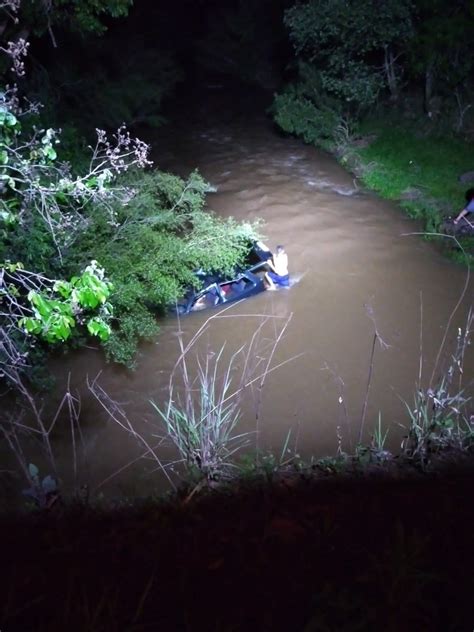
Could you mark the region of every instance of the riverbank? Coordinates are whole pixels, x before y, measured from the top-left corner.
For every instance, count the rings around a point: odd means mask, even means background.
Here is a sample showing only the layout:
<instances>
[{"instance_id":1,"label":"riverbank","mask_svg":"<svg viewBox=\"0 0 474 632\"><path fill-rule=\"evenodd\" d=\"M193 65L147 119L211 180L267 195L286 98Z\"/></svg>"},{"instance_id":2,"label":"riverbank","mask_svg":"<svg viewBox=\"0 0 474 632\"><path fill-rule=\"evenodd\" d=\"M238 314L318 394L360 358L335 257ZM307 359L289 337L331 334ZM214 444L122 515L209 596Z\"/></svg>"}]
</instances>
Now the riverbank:
<instances>
[{"instance_id":1,"label":"riverbank","mask_svg":"<svg viewBox=\"0 0 474 632\"><path fill-rule=\"evenodd\" d=\"M409 216L422 222L423 230L429 233L445 232L444 222L450 217L455 217L465 205L465 191L474 185L472 153L472 144L461 138L439 132L435 123L428 120L407 120L398 115L382 119L372 118L361 122L356 131L340 126L335 133L335 142L328 145L329 150L335 155L341 164L357 175L364 184L384 198L396 201ZM470 236L455 235L460 240L458 245L453 239L440 237L436 238L450 257L464 264L474 262L474 234Z\"/></svg>"},{"instance_id":2,"label":"riverbank","mask_svg":"<svg viewBox=\"0 0 474 632\"><path fill-rule=\"evenodd\" d=\"M474 589L472 535L474 508L470 501L474 471L471 459L463 466L447 466L429 475L413 471L403 474L380 469L357 476L311 476L291 472L273 479L244 478L226 487L189 496L188 492L160 501L138 501L105 510L83 504L54 512L4 519L1 524L3 574L1 629L29 631L82 630L143 630L147 629L239 631L258 630L296 631L329 630L463 630L472 629L471 597Z\"/></svg>"}]
</instances>

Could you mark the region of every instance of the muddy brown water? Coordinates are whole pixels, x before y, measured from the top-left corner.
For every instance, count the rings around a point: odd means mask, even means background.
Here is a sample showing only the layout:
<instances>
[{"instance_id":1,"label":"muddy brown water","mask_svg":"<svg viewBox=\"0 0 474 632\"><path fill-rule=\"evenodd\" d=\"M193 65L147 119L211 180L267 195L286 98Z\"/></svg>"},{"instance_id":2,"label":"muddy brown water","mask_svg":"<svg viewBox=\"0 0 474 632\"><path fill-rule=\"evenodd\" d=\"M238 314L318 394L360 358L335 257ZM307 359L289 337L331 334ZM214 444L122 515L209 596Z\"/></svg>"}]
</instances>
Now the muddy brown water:
<instances>
[{"instance_id":1,"label":"muddy brown water","mask_svg":"<svg viewBox=\"0 0 474 632\"><path fill-rule=\"evenodd\" d=\"M258 376L266 366L270 371L263 382L257 379L244 393L239 431L251 432L249 449L271 450L279 455L289 435L289 448L304 457L334 455L340 440L344 449L352 448L359 434L362 409L367 389L374 324L389 348L376 347L363 437L368 440L380 415L384 428L389 430L386 446L397 452L407 421L404 400L412 402L422 357L423 382L427 383L449 318L466 284L466 271L446 260L431 244L412 234L420 227L401 213L397 206L366 191L328 155L294 139L280 137L266 119L230 118L220 123L209 120L177 129L155 140L156 166L184 175L195 168L218 190L208 196L208 206L221 216L233 216L240 221L264 220L263 232L268 245L285 244L289 257L291 275L298 281L290 290L263 293L233 307L220 318L213 318L193 349L212 360L225 342L225 357L250 340L261 324L261 332L255 337L249 365L258 367L248 379ZM161 334L155 342L141 346L136 370L131 373L105 363L101 353L90 348L63 359L53 367L60 391L68 374L82 401L82 431L87 460L80 462L78 479L105 493L141 494L155 487L168 486L155 461L137 459L146 449L143 443L109 419L84 386L85 376L94 377L100 372L100 385L126 409L129 419L150 444L155 445L162 430L149 401L165 402L170 372L178 356L177 320L171 317L163 322ZM66 425L61 432L60 468L65 478L72 481L70 436ZM183 318L181 325L185 339L189 340L214 312L206 311ZM448 341L462 327L473 295L471 282L453 319ZM466 357L465 380L473 375L473 351ZM234 384L243 363L242 355L235 360ZM159 448L162 459L173 458L172 451Z\"/></svg>"}]
</instances>

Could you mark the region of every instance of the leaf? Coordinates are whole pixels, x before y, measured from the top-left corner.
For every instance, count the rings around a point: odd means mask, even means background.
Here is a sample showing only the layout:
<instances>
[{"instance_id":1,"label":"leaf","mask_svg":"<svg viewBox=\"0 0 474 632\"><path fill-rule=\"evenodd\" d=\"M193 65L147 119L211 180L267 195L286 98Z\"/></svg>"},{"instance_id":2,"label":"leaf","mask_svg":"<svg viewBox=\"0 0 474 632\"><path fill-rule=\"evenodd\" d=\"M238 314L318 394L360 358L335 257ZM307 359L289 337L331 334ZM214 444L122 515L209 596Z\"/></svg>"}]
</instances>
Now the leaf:
<instances>
[{"instance_id":1,"label":"leaf","mask_svg":"<svg viewBox=\"0 0 474 632\"><path fill-rule=\"evenodd\" d=\"M95 318L90 320L87 324L87 328L90 334L99 337L102 341L106 341L110 336L111 331L109 325L103 321L99 318Z\"/></svg>"},{"instance_id":2,"label":"leaf","mask_svg":"<svg viewBox=\"0 0 474 632\"><path fill-rule=\"evenodd\" d=\"M40 317L44 318L48 318L50 316L52 309L51 305L51 301L45 299L38 293L34 291L29 291L28 298L37 310Z\"/></svg>"},{"instance_id":3,"label":"leaf","mask_svg":"<svg viewBox=\"0 0 474 632\"><path fill-rule=\"evenodd\" d=\"M69 338L71 331L71 326L74 326L75 323L73 318L67 314L63 314L57 315L52 325L50 330L50 334L52 337L52 341L58 339L63 341ZM63 307L67 308L70 306L65 306Z\"/></svg>"},{"instance_id":4,"label":"leaf","mask_svg":"<svg viewBox=\"0 0 474 632\"><path fill-rule=\"evenodd\" d=\"M15 115L8 111L4 108L0 109L0 125L3 126L10 127L14 127L18 122L17 117L16 119Z\"/></svg>"},{"instance_id":5,"label":"leaf","mask_svg":"<svg viewBox=\"0 0 474 632\"><path fill-rule=\"evenodd\" d=\"M85 183L87 187L92 189L97 187L98 183L98 178L96 177L91 177Z\"/></svg>"},{"instance_id":6,"label":"leaf","mask_svg":"<svg viewBox=\"0 0 474 632\"><path fill-rule=\"evenodd\" d=\"M14 127L17 123L17 119L11 112L7 112L5 118L5 124L10 127Z\"/></svg>"},{"instance_id":7,"label":"leaf","mask_svg":"<svg viewBox=\"0 0 474 632\"><path fill-rule=\"evenodd\" d=\"M58 204L67 204L69 200L67 196L64 192L58 191L54 193L55 198Z\"/></svg>"},{"instance_id":8,"label":"leaf","mask_svg":"<svg viewBox=\"0 0 474 632\"><path fill-rule=\"evenodd\" d=\"M41 323L37 319L30 317L26 317L19 320L19 326L24 328L28 334L38 334L42 331L42 327Z\"/></svg>"},{"instance_id":9,"label":"leaf","mask_svg":"<svg viewBox=\"0 0 474 632\"><path fill-rule=\"evenodd\" d=\"M54 160L57 158L57 153L53 147L52 146L48 146L44 151L45 156L49 159L53 161Z\"/></svg>"},{"instance_id":10,"label":"leaf","mask_svg":"<svg viewBox=\"0 0 474 632\"><path fill-rule=\"evenodd\" d=\"M94 308L98 306L100 302L100 297L96 296L92 289L86 287L78 291L78 298L81 305L85 307Z\"/></svg>"},{"instance_id":11,"label":"leaf","mask_svg":"<svg viewBox=\"0 0 474 632\"><path fill-rule=\"evenodd\" d=\"M31 463L30 463L28 467L29 473L32 478L36 478L38 476L39 472L39 470L37 466Z\"/></svg>"},{"instance_id":12,"label":"leaf","mask_svg":"<svg viewBox=\"0 0 474 632\"><path fill-rule=\"evenodd\" d=\"M63 298L68 298L71 296L71 292L72 292L71 286L68 282L61 280L57 281L54 285L54 290L58 292Z\"/></svg>"},{"instance_id":13,"label":"leaf","mask_svg":"<svg viewBox=\"0 0 474 632\"><path fill-rule=\"evenodd\" d=\"M16 217L13 213L7 212L9 211L0 210L0 220L1 220L8 224L12 224L16 222Z\"/></svg>"}]
</instances>

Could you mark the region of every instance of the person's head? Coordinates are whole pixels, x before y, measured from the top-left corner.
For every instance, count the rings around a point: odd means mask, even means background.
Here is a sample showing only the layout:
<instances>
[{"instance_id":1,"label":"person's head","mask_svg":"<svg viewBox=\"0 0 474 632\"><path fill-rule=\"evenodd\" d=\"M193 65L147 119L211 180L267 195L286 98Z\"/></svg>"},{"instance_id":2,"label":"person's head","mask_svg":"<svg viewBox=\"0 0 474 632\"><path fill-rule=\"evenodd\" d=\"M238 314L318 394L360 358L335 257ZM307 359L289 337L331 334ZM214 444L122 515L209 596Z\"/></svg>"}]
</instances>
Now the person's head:
<instances>
[{"instance_id":1,"label":"person's head","mask_svg":"<svg viewBox=\"0 0 474 632\"><path fill-rule=\"evenodd\" d=\"M277 245L276 248L276 253L279 254L284 252L284 246L282 245Z\"/></svg>"},{"instance_id":2,"label":"person's head","mask_svg":"<svg viewBox=\"0 0 474 632\"><path fill-rule=\"evenodd\" d=\"M471 188L466 191L465 196L466 202L470 203L473 199L474 201L474 188Z\"/></svg>"}]
</instances>

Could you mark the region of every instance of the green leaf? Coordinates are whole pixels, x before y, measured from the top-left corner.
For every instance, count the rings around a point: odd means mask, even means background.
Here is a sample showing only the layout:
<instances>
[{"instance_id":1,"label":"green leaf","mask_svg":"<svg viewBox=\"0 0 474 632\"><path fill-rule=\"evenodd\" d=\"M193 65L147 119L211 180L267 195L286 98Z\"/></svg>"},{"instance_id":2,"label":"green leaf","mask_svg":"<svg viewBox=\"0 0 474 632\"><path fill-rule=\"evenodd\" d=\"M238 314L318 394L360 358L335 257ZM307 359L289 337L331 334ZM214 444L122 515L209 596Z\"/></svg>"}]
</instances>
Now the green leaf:
<instances>
[{"instance_id":1,"label":"green leaf","mask_svg":"<svg viewBox=\"0 0 474 632\"><path fill-rule=\"evenodd\" d=\"M30 463L28 467L29 473L32 478L36 478L38 476L39 472L39 470L37 466L31 463Z\"/></svg>"},{"instance_id":2,"label":"green leaf","mask_svg":"<svg viewBox=\"0 0 474 632\"><path fill-rule=\"evenodd\" d=\"M0 108L0 126L4 126L12 128L16 126L18 122L18 121L14 114L13 114L4 108Z\"/></svg>"},{"instance_id":3,"label":"green leaf","mask_svg":"<svg viewBox=\"0 0 474 632\"><path fill-rule=\"evenodd\" d=\"M40 321L34 318L30 317L27 317L20 319L19 324L20 327L24 328L25 331L30 334L37 334L41 333L42 329L42 325Z\"/></svg>"},{"instance_id":4,"label":"green leaf","mask_svg":"<svg viewBox=\"0 0 474 632\"><path fill-rule=\"evenodd\" d=\"M48 146L44 151L45 156L49 159L53 161L54 160L57 158L57 153L53 147L52 146Z\"/></svg>"},{"instance_id":5,"label":"green leaf","mask_svg":"<svg viewBox=\"0 0 474 632\"><path fill-rule=\"evenodd\" d=\"M12 224L16 222L17 221L17 217L12 213L8 212L9 211L0 210L0 220L1 220L8 224Z\"/></svg>"},{"instance_id":6,"label":"green leaf","mask_svg":"<svg viewBox=\"0 0 474 632\"><path fill-rule=\"evenodd\" d=\"M71 285L66 281L62 280L55 282L53 289L59 293L62 297L66 299L70 297L71 295L72 290Z\"/></svg>"},{"instance_id":7,"label":"green leaf","mask_svg":"<svg viewBox=\"0 0 474 632\"><path fill-rule=\"evenodd\" d=\"M92 318L87 324L87 328L90 334L99 337L102 341L106 341L110 336L111 331L110 326L99 318Z\"/></svg>"},{"instance_id":8,"label":"green leaf","mask_svg":"<svg viewBox=\"0 0 474 632\"><path fill-rule=\"evenodd\" d=\"M100 297L95 294L91 288L86 287L78 291L77 294L79 300L79 304L84 307L93 308L97 307L100 302Z\"/></svg>"},{"instance_id":9,"label":"green leaf","mask_svg":"<svg viewBox=\"0 0 474 632\"><path fill-rule=\"evenodd\" d=\"M34 291L29 291L28 298L37 310L40 317L47 318L50 316L52 309L51 302L48 300L43 298L42 295Z\"/></svg>"},{"instance_id":10,"label":"green leaf","mask_svg":"<svg viewBox=\"0 0 474 632\"><path fill-rule=\"evenodd\" d=\"M6 112L5 120L5 124L9 127L14 127L17 123L17 118L10 112Z\"/></svg>"},{"instance_id":11,"label":"green leaf","mask_svg":"<svg viewBox=\"0 0 474 632\"><path fill-rule=\"evenodd\" d=\"M97 187L98 183L98 178L96 177L90 177L85 183L87 187L93 189Z\"/></svg>"},{"instance_id":12,"label":"green leaf","mask_svg":"<svg viewBox=\"0 0 474 632\"><path fill-rule=\"evenodd\" d=\"M52 329L52 334L53 332L54 337L64 341L69 337L71 332L67 322L63 318L56 323Z\"/></svg>"}]
</instances>

